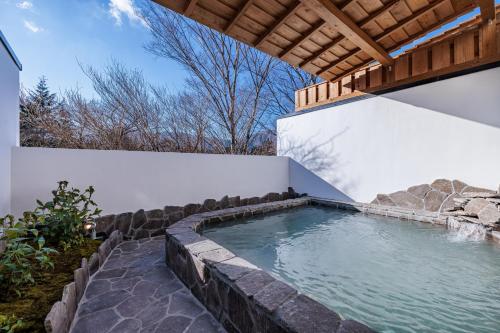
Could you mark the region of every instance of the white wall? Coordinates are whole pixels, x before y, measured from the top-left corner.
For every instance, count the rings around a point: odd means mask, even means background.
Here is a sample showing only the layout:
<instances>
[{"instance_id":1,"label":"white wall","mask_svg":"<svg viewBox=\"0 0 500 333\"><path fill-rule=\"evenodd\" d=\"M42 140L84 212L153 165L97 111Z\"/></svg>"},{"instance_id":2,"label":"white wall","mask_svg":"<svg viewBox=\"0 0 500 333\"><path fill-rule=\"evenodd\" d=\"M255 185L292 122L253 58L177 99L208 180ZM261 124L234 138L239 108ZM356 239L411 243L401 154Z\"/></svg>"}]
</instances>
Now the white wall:
<instances>
[{"instance_id":1,"label":"white wall","mask_svg":"<svg viewBox=\"0 0 500 333\"><path fill-rule=\"evenodd\" d=\"M0 217L10 212L11 203L10 196L11 178L10 180L11 168L11 148L18 145L19 125L19 69L1 42L0 43Z\"/></svg>"},{"instance_id":2,"label":"white wall","mask_svg":"<svg viewBox=\"0 0 500 333\"><path fill-rule=\"evenodd\" d=\"M52 149L35 148L13 148L12 165L12 212L17 215L26 210L34 209L35 199L49 200L51 191L59 180L68 180L71 185L82 189L92 184L96 190L96 200L105 213L116 213L148 209L161 208L166 205L181 205L200 202L207 198L219 199L225 195L246 197L261 196L269 192L282 192L287 190L289 182L288 158L277 157L220 155L139 152Z\"/></svg>"},{"instance_id":3,"label":"white wall","mask_svg":"<svg viewBox=\"0 0 500 333\"><path fill-rule=\"evenodd\" d=\"M279 155L291 157L318 175L325 181L355 201L369 202L379 193L389 193L417 184L428 183L439 177L462 180L472 185L497 188L500 181L500 67L446 80L394 92L281 119L278 122L279 144ZM324 184L319 187L308 182L292 183L297 190L315 195L339 198L335 192L326 194Z\"/></svg>"}]
</instances>

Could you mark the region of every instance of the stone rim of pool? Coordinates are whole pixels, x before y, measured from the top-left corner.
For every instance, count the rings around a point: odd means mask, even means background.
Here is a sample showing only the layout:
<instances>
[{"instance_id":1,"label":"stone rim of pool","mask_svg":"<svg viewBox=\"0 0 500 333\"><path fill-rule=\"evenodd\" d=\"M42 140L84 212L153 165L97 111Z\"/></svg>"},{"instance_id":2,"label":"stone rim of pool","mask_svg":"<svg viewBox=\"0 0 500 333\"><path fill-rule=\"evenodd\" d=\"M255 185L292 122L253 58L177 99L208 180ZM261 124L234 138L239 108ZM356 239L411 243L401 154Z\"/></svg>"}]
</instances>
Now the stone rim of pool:
<instances>
[{"instance_id":1,"label":"stone rim of pool","mask_svg":"<svg viewBox=\"0 0 500 333\"><path fill-rule=\"evenodd\" d=\"M307 197L302 198L254 205L192 215L170 226L166 231L166 261L197 298L212 312L227 329L245 332L273 331L286 332L373 332L369 327L352 320L342 320L337 313L305 295L297 293L296 289L278 280L246 260L237 256L219 244L199 234L204 226L291 208L316 204L365 213L439 224L445 224L438 214L370 204L350 203Z\"/></svg>"}]
</instances>

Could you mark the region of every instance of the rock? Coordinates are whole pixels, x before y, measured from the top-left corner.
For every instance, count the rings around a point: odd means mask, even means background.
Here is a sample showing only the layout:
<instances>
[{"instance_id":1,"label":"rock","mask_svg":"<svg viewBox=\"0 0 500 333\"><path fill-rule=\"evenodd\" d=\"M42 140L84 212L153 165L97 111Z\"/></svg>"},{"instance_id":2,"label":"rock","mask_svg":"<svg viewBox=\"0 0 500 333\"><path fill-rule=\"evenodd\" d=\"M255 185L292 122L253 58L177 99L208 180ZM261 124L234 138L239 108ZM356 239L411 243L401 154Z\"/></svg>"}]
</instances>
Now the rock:
<instances>
[{"instance_id":1,"label":"rock","mask_svg":"<svg viewBox=\"0 0 500 333\"><path fill-rule=\"evenodd\" d=\"M98 270L99 266L99 257L97 253L93 253L90 257L88 262L89 270L89 275L92 275Z\"/></svg>"},{"instance_id":2,"label":"rock","mask_svg":"<svg viewBox=\"0 0 500 333\"><path fill-rule=\"evenodd\" d=\"M294 199L292 198L297 198L298 196L294 189L292 187L288 187L288 190L289 198Z\"/></svg>"},{"instance_id":3,"label":"rock","mask_svg":"<svg viewBox=\"0 0 500 333\"><path fill-rule=\"evenodd\" d=\"M163 227L165 222L164 220L160 219L153 219L149 221L142 226L142 229L149 230L155 230Z\"/></svg>"},{"instance_id":4,"label":"rock","mask_svg":"<svg viewBox=\"0 0 500 333\"><path fill-rule=\"evenodd\" d=\"M273 277L267 273L261 270L257 270L245 275L236 281L236 285L243 294L247 297L251 297L260 291L265 287L275 281Z\"/></svg>"},{"instance_id":5,"label":"rock","mask_svg":"<svg viewBox=\"0 0 500 333\"><path fill-rule=\"evenodd\" d=\"M130 228L131 223L132 219L132 213L124 213L116 216L115 221L115 229L119 230L125 235L127 235Z\"/></svg>"},{"instance_id":6,"label":"rock","mask_svg":"<svg viewBox=\"0 0 500 333\"><path fill-rule=\"evenodd\" d=\"M74 278L77 302L79 302L83 295L89 278L84 269L80 268L74 271Z\"/></svg>"},{"instance_id":7,"label":"rock","mask_svg":"<svg viewBox=\"0 0 500 333\"><path fill-rule=\"evenodd\" d=\"M110 244L109 240L105 240L104 242L99 245L98 250L99 260L101 266L105 261L108 255L110 254L111 250Z\"/></svg>"},{"instance_id":8,"label":"rock","mask_svg":"<svg viewBox=\"0 0 500 333\"><path fill-rule=\"evenodd\" d=\"M46 317L44 323L45 328L46 332L51 333L60 333L67 332L68 324L68 317L67 310L65 304L58 300L52 307L49 313Z\"/></svg>"},{"instance_id":9,"label":"rock","mask_svg":"<svg viewBox=\"0 0 500 333\"><path fill-rule=\"evenodd\" d=\"M115 215L109 215L101 217L100 217L95 220L96 224L96 233L104 233L108 236L114 229L114 227Z\"/></svg>"},{"instance_id":10,"label":"rock","mask_svg":"<svg viewBox=\"0 0 500 333\"><path fill-rule=\"evenodd\" d=\"M165 206L163 210L165 215L168 215L172 213L178 212L183 210L183 207L177 206Z\"/></svg>"},{"instance_id":11,"label":"rock","mask_svg":"<svg viewBox=\"0 0 500 333\"><path fill-rule=\"evenodd\" d=\"M462 195L463 197L470 198L498 198L498 194L495 192L463 192Z\"/></svg>"},{"instance_id":12,"label":"rock","mask_svg":"<svg viewBox=\"0 0 500 333\"><path fill-rule=\"evenodd\" d=\"M161 209L154 209L145 212L147 219L160 219L164 218L164 211Z\"/></svg>"},{"instance_id":13,"label":"rock","mask_svg":"<svg viewBox=\"0 0 500 333\"><path fill-rule=\"evenodd\" d=\"M382 194L377 194L377 198L376 199L379 203L380 205L391 206L396 206L396 205L388 195Z\"/></svg>"},{"instance_id":14,"label":"rock","mask_svg":"<svg viewBox=\"0 0 500 333\"><path fill-rule=\"evenodd\" d=\"M132 219L132 228L135 229L139 228L140 227L145 223L146 223L147 219L145 211L142 209L133 214Z\"/></svg>"},{"instance_id":15,"label":"rock","mask_svg":"<svg viewBox=\"0 0 500 333\"><path fill-rule=\"evenodd\" d=\"M398 191L400 192L396 192L389 195L390 199L396 204L396 206L413 209L423 209L424 205L423 200L418 198L412 194L409 193L405 191Z\"/></svg>"},{"instance_id":16,"label":"rock","mask_svg":"<svg viewBox=\"0 0 500 333\"><path fill-rule=\"evenodd\" d=\"M467 213L471 216L478 216L478 213L484 208L488 205L490 204L487 200L480 198L474 198L468 203L466 205L464 209L466 213Z\"/></svg>"},{"instance_id":17,"label":"rock","mask_svg":"<svg viewBox=\"0 0 500 333\"><path fill-rule=\"evenodd\" d=\"M219 210L220 209L225 209L229 207L229 199L227 195L223 197L218 203Z\"/></svg>"},{"instance_id":18,"label":"rock","mask_svg":"<svg viewBox=\"0 0 500 333\"><path fill-rule=\"evenodd\" d=\"M134 233L133 238L135 240L146 238L149 238L150 236L149 231L148 231L144 229L139 229L141 230L138 230Z\"/></svg>"},{"instance_id":19,"label":"rock","mask_svg":"<svg viewBox=\"0 0 500 333\"><path fill-rule=\"evenodd\" d=\"M231 197L228 199L229 205L229 207L233 208L241 206L240 205L240 196L235 196L237 197Z\"/></svg>"},{"instance_id":20,"label":"rock","mask_svg":"<svg viewBox=\"0 0 500 333\"><path fill-rule=\"evenodd\" d=\"M296 295L297 291L286 283L276 280L270 284L260 290L254 295L254 299L257 305L263 308L266 312L270 313L274 312L277 308L287 300Z\"/></svg>"},{"instance_id":21,"label":"rock","mask_svg":"<svg viewBox=\"0 0 500 333\"><path fill-rule=\"evenodd\" d=\"M428 211L435 212L439 211L440 208L443 202L446 198L447 194L440 191L435 190L431 190L431 191L427 193L424 199L424 209Z\"/></svg>"},{"instance_id":22,"label":"rock","mask_svg":"<svg viewBox=\"0 0 500 333\"><path fill-rule=\"evenodd\" d=\"M459 193L461 193L464 188L468 186L467 184L458 180L453 180L452 183L454 192Z\"/></svg>"},{"instance_id":23,"label":"rock","mask_svg":"<svg viewBox=\"0 0 500 333\"><path fill-rule=\"evenodd\" d=\"M240 199L240 207L243 206L247 206L248 204L248 198L242 198L244 199Z\"/></svg>"},{"instance_id":24,"label":"rock","mask_svg":"<svg viewBox=\"0 0 500 333\"><path fill-rule=\"evenodd\" d=\"M500 223L500 213L499 208L495 205L490 203L484 207L478 214L479 221L481 224L488 225L494 225L498 223Z\"/></svg>"},{"instance_id":25,"label":"rock","mask_svg":"<svg viewBox=\"0 0 500 333\"><path fill-rule=\"evenodd\" d=\"M111 249L113 249L120 243L122 239L122 235L120 231L116 230L112 232L109 238L110 246Z\"/></svg>"},{"instance_id":26,"label":"rock","mask_svg":"<svg viewBox=\"0 0 500 333\"><path fill-rule=\"evenodd\" d=\"M451 181L446 179L436 179L430 186L435 190L440 191L444 193L449 194L453 193L453 186Z\"/></svg>"},{"instance_id":27,"label":"rock","mask_svg":"<svg viewBox=\"0 0 500 333\"><path fill-rule=\"evenodd\" d=\"M75 282L71 282L64 287L61 301L65 305L67 313L68 321L68 325L70 325L76 313L78 301L77 303L77 300Z\"/></svg>"},{"instance_id":28,"label":"rock","mask_svg":"<svg viewBox=\"0 0 500 333\"><path fill-rule=\"evenodd\" d=\"M495 191L488 189L476 187L470 186L465 186L467 187L463 188L461 193L471 192L480 193L495 193Z\"/></svg>"},{"instance_id":29,"label":"rock","mask_svg":"<svg viewBox=\"0 0 500 333\"><path fill-rule=\"evenodd\" d=\"M457 197L456 197L452 199L454 200L455 206L464 207L470 200L469 198Z\"/></svg>"},{"instance_id":30,"label":"rock","mask_svg":"<svg viewBox=\"0 0 500 333\"><path fill-rule=\"evenodd\" d=\"M456 207L455 203L455 199L460 198L460 194L458 193L454 193L450 195L449 195L442 204L440 212L455 210L460 209L460 207Z\"/></svg>"},{"instance_id":31,"label":"rock","mask_svg":"<svg viewBox=\"0 0 500 333\"><path fill-rule=\"evenodd\" d=\"M214 199L206 199L203 204L203 207L209 211L215 210L217 203L218 202Z\"/></svg>"},{"instance_id":32,"label":"rock","mask_svg":"<svg viewBox=\"0 0 500 333\"><path fill-rule=\"evenodd\" d=\"M327 333L336 332L336 331L340 325L341 319L339 315L319 303L304 295L300 294L281 305L276 311L276 315L279 320L287 326L285 331L294 332L304 332Z\"/></svg>"},{"instance_id":33,"label":"rock","mask_svg":"<svg viewBox=\"0 0 500 333\"><path fill-rule=\"evenodd\" d=\"M421 184L423 185L419 185L413 186L407 189L407 192L413 195L418 198L423 199L424 199L426 194L433 189L427 184Z\"/></svg>"},{"instance_id":34,"label":"rock","mask_svg":"<svg viewBox=\"0 0 500 333\"><path fill-rule=\"evenodd\" d=\"M252 197L248 199L248 203L249 205L253 205L261 203L261 201L259 197Z\"/></svg>"},{"instance_id":35,"label":"rock","mask_svg":"<svg viewBox=\"0 0 500 333\"><path fill-rule=\"evenodd\" d=\"M184 215L186 217L197 213L201 207L201 205L199 204L188 204L183 207Z\"/></svg>"},{"instance_id":36,"label":"rock","mask_svg":"<svg viewBox=\"0 0 500 333\"><path fill-rule=\"evenodd\" d=\"M281 197L279 193L271 192L272 193L268 193L267 197L270 202L279 201L281 200Z\"/></svg>"}]
</instances>

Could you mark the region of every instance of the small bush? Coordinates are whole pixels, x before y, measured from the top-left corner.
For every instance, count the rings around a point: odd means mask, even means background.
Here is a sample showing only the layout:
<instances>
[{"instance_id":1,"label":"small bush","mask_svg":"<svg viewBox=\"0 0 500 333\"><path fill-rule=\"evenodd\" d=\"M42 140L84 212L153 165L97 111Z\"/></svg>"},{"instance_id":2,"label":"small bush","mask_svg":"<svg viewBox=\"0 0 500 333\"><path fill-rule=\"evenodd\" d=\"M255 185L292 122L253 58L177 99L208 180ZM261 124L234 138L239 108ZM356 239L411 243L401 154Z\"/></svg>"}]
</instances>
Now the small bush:
<instances>
[{"instance_id":1,"label":"small bush","mask_svg":"<svg viewBox=\"0 0 500 333\"><path fill-rule=\"evenodd\" d=\"M13 285L16 292L20 296L18 287L30 283L34 283L33 272L39 269L45 270L53 267L50 255L58 252L53 249L45 247L45 240L38 230L21 220L16 222L13 216L9 215L4 218L0 218L0 224L4 227L2 239L8 241L5 250L0 257L0 283L2 283L2 287L9 287Z\"/></svg>"},{"instance_id":2,"label":"small bush","mask_svg":"<svg viewBox=\"0 0 500 333\"><path fill-rule=\"evenodd\" d=\"M14 315L4 315L0 314L0 333L14 333L25 328L25 326L24 322L20 319L19 319Z\"/></svg>"},{"instance_id":3,"label":"small bush","mask_svg":"<svg viewBox=\"0 0 500 333\"><path fill-rule=\"evenodd\" d=\"M82 192L78 189L68 187L68 181L60 181L56 190L52 191L53 199L45 203L37 199L37 207L33 213L25 213L24 220L34 224L41 231L48 243L60 246L65 250L73 246L82 244L85 235L85 231L84 227L85 223L91 220L99 215L101 211L92 199L94 192L94 188L90 186Z\"/></svg>"}]
</instances>

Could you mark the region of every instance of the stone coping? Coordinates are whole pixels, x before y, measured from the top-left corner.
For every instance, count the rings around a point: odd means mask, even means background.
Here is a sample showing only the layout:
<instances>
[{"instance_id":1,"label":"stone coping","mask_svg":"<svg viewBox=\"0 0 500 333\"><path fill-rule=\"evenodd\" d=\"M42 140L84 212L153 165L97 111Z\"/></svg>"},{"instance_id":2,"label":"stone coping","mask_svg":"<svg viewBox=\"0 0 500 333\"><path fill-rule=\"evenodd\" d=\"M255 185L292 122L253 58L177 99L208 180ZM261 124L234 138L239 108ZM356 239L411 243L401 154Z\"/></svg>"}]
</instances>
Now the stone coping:
<instances>
[{"instance_id":1,"label":"stone coping","mask_svg":"<svg viewBox=\"0 0 500 333\"><path fill-rule=\"evenodd\" d=\"M421 210L416 210L393 206L387 206L369 203L346 202L320 198L310 197L312 204L322 205L339 209L343 209L355 211L367 214L376 215L400 219L401 220L408 220L442 225L446 226L449 217L453 217L444 213L432 212ZM485 230L487 238L488 239L500 244L500 232L492 230Z\"/></svg>"},{"instance_id":2,"label":"stone coping","mask_svg":"<svg viewBox=\"0 0 500 333\"><path fill-rule=\"evenodd\" d=\"M222 324L228 332L289 332L368 333L374 331L362 324L352 320L344 320L336 313L318 302L299 292L287 284L278 280L249 262L237 256L220 245L198 233L206 225L311 204L314 200L308 197L228 209L192 215L179 221L166 229L166 261L169 266L192 292Z\"/></svg>"},{"instance_id":3,"label":"stone coping","mask_svg":"<svg viewBox=\"0 0 500 333\"><path fill-rule=\"evenodd\" d=\"M422 210L417 210L393 206L388 206L370 203L349 202L313 197L311 197L312 204L316 204L340 209L344 209L361 212L365 214L379 215L382 216L396 218L404 220L410 220L429 223L440 224L446 224L446 219L442 217L439 213Z\"/></svg>"}]
</instances>

